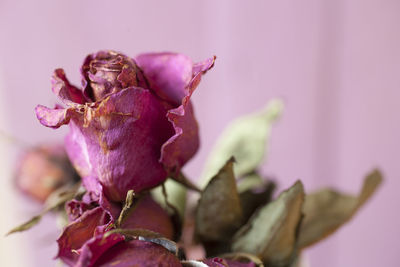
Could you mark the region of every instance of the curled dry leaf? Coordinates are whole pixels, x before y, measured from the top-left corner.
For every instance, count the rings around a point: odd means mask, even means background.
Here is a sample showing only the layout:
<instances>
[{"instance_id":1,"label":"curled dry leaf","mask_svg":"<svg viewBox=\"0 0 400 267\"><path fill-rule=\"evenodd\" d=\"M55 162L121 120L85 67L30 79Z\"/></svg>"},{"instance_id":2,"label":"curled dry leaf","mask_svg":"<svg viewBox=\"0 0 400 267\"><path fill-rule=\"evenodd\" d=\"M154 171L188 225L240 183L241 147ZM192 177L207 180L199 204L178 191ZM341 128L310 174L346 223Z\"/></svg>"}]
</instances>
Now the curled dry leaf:
<instances>
[{"instance_id":1,"label":"curled dry leaf","mask_svg":"<svg viewBox=\"0 0 400 267\"><path fill-rule=\"evenodd\" d=\"M238 177L253 172L259 165L262 161L264 157L266 145L268 140L273 122L279 117L283 109L283 105L281 100L276 99L270 101L264 109L260 112L239 118L232 122L224 131L219 138L208 159L203 175L203 180L208 181L224 164L233 155L238 163L235 166L235 173Z\"/></svg>"},{"instance_id":2,"label":"curled dry leaf","mask_svg":"<svg viewBox=\"0 0 400 267\"><path fill-rule=\"evenodd\" d=\"M46 201L44 205L45 207L41 213L33 217L26 222L10 230L6 235L9 235L14 233L21 232L28 230L39 223L44 215L51 211L53 211L64 205L68 201L72 199L81 193L82 189L79 182L73 185L69 184L57 190L50 194Z\"/></svg>"},{"instance_id":3,"label":"curled dry leaf","mask_svg":"<svg viewBox=\"0 0 400 267\"><path fill-rule=\"evenodd\" d=\"M40 214L35 216L31 218L31 219L24 223L15 227L9 231L6 235L7 236L14 233L18 232L22 232L28 230L40 222L41 219L44 214L42 213Z\"/></svg>"},{"instance_id":4,"label":"curled dry leaf","mask_svg":"<svg viewBox=\"0 0 400 267\"><path fill-rule=\"evenodd\" d=\"M358 210L372 195L382 181L382 174L377 170L375 170L366 177L361 191L358 196L354 196L343 194L331 189L324 189L314 193L307 195L305 201L303 209L304 215L304 219L300 228L298 244L300 248L303 248L309 246L333 233L335 231L352 217Z\"/></svg>"},{"instance_id":5,"label":"curled dry leaf","mask_svg":"<svg viewBox=\"0 0 400 267\"><path fill-rule=\"evenodd\" d=\"M242 178L238 186L238 189L242 207L243 213L243 223L246 223L253 213L260 207L266 204L271 201L272 195L276 186L274 182L270 181L263 181L261 177L257 174L253 174Z\"/></svg>"},{"instance_id":6,"label":"curled dry leaf","mask_svg":"<svg viewBox=\"0 0 400 267\"><path fill-rule=\"evenodd\" d=\"M302 208L304 197L304 192L302 183L298 180L292 187L285 191L274 201L261 208L236 234L234 238L232 247L234 252L244 252L257 255L261 260L270 266L284 266L291 263L296 253L296 242L297 230L302 218Z\"/></svg>"},{"instance_id":7,"label":"curled dry leaf","mask_svg":"<svg viewBox=\"0 0 400 267\"><path fill-rule=\"evenodd\" d=\"M214 176L202 193L196 212L196 234L200 239L202 241L226 241L230 239L235 231L240 227L242 220L242 210L239 196L237 191L236 182L233 171L233 159L231 158L219 172L216 176Z\"/></svg>"}]
</instances>

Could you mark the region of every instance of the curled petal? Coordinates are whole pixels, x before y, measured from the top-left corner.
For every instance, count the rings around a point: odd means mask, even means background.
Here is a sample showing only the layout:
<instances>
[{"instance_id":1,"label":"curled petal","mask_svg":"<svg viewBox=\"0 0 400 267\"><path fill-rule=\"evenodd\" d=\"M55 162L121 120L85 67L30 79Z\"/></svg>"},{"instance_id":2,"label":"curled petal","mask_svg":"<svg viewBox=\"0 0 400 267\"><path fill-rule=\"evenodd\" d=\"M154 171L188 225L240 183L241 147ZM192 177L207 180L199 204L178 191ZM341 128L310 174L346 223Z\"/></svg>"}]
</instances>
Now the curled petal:
<instances>
[{"instance_id":1,"label":"curled petal","mask_svg":"<svg viewBox=\"0 0 400 267\"><path fill-rule=\"evenodd\" d=\"M193 76L186 86L184 92L185 93L181 100L181 105L176 108L172 109L167 112L167 117L174 127L175 133L167 142L163 144L160 161L163 163L167 170L175 175L179 172L180 168L191 158L192 158L197 151L199 146L198 125L194 115L194 113L190 98L200 81L203 74L213 67L215 61L215 57L212 57L194 65L192 74Z\"/></svg>"},{"instance_id":2,"label":"curled petal","mask_svg":"<svg viewBox=\"0 0 400 267\"><path fill-rule=\"evenodd\" d=\"M142 70L149 83L151 89L159 96L165 100L174 104L180 104L182 99L186 94L186 87L192 79L192 70L193 64L190 58L182 54L170 53L163 52L165 53L154 53L142 54L135 58L135 61Z\"/></svg>"},{"instance_id":3,"label":"curled petal","mask_svg":"<svg viewBox=\"0 0 400 267\"><path fill-rule=\"evenodd\" d=\"M74 267L87 267L94 266L94 263L109 249L120 242L124 241L124 237L119 234L112 234L110 235L98 235L92 238L86 243L82 247L78 261Z\"/></svg>"},{"instance_id":4,"label":"curled petal","mask_svg":"<svg viewBox=\"0 0 400 267\"><path fill-rule=\"evenodd\" d=\"M216 58L215 55L214 57L208 58L205 60L201 62L195 63L193 66L193 72L192 79L189 84L189 91L193 91L197 86L201 79L202 74L203 75L214 66Z\"/></svg>"},{"instance_id":5,"label":"curled petal","mask_svg":"<svg viewBox=\"0 0 400 267\"><path fill-rule=\"evenodd\" d=\"M91 100L96 101L103 99L108 94L117 92L125 88L138 85L137 68L134 61L130 58L120 53L109 50L105 50L87 56L81 69L83 80L83 84L85 95L89 97Z\"/></svg>"},{"instance_id":6,"label":"curled petal","mask_svg":"<svg viewBox=\"0 0 400 267\"><path fill-rule=\"evenodd\" d=\"M161 156L160 160L169 172L175 175L179 172L180 168L191 158L192 158L197 151L199 146L198 125L193 113L193 109L190 101L186 106L182 105L175 109L168 111L167 116L168 119L174 127L175 133L168 141L163 144L161 151Z\"/></svg>"},{"instance_id":7,"label":"curled petal","mask_svg":"<svg viewBox=\"0 0 400 267\"><path fill-rule=\"evenodd\" d=\"M36 115L41 124L47 127L53 128L55 129L60 127L61 125L68 124L71 118L73 113L73 109L71 108L66 108L64 109L60 108L56 108L52 109L41 105L37 105L35 109Z\"/></svg>"},{"instance_id":8,"label":"curled petal","mask_svg":"<svg viewBox=\"0 0 400 267\"><path fill-rule=\"evenodd\" d=\"M57 241L59 247L59 251L57 257L62 259L66 263L71 265L77 261L79 257L79 250L85 243L85 242L93 237L99 225L107 225L110 221L109 215L100 207L98 207L91 210L87 211L80 217L76 220L69 224L64 230L61 236Z\"/></svg>"},{"instance_id":9,"label":"curled petal","mask_svg":"<svg viewBox=\"0 0 400 267\"><path fill-rule=\"evenodd\" d=\"M77 220L79 217L83 215L86 210L90 209L90 205L82 201L79 201L74 199L66 203L65 207L68 218L70 222Z\"/></svg>"},{"instance_id":10,"label":"curled petal","mask_svg":"<svg viewBox=\"0 0 400 267\"><path fill-rule=\"evenodd\" d=\"M85 98L81 90L70 84L67 78L63 69L56 69L53 75L51 80L52 84L52 89L55 94L65 103L67 104L71 103L84 104L85 102Z\"/></svg>"}]
</instances>

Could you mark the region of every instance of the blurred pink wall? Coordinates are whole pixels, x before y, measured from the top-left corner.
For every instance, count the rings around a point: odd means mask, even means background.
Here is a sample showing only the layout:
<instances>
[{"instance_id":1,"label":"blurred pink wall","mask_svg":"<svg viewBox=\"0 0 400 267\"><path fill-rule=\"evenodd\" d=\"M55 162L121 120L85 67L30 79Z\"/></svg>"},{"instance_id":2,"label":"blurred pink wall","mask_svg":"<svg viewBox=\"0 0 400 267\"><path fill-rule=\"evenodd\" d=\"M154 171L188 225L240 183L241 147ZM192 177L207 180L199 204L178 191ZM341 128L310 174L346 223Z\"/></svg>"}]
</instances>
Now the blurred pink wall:
<instances>
[{"instance_id":1,"label":"blurred pink wall","mask_svg":"<svg viewBox=\"0 0 400 267\"><path fill-rule=\"evenodd\" d=\"M52 105L55 100L51 92L49 79L54 68L63 67L72 81L79 83L79 67L85 55L100 49L115 49L132 56L140 52L169 50L185 53L197 61L215 54L218 58L215 68L207 74L194 97L196 112L201 127L202 147L196 158L188 165L187 172L193 177L199 176L204 161L218 135L231 119L260 108L272 97L283 97L286 107L284 115L273 131L269 156L265 166L265 172L276 177L283 189L300 177L308 190L330 185L352 192L358 191L364 175L374 167L379 166L385 174L385 183L379 192L350 223L330 238L307 251L311 266L337 267L342 266L400 266L400 215L396 212L400 197L397 191L400 186L400 104L400 1L388 0L319 1L315 0L295 1L204 1L96 1L92 0L80 1L16 1L0 0L0 85L4 99L0 111L7 114L6 120L0 128L29 143L61 139L66 130L53 131L39 125L33 111L36 104ZM53 242L58 232L49 218L34 231L17 238L24 240L23 254L30 259L27 266L55 266L51 258L57 252ZM14 206L22 220L40 209L23 198Z\"/></svg>"}]
</instances>

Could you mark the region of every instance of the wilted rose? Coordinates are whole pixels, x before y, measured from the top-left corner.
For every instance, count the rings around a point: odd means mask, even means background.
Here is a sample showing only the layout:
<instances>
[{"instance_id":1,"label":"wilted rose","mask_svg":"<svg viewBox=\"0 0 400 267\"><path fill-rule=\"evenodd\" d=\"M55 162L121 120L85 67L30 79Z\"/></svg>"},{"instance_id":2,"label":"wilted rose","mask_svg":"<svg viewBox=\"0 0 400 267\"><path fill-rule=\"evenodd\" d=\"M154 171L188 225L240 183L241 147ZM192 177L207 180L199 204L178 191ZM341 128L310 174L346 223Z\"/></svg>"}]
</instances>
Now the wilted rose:
<instances>
[{"instance_id":1,"label":"wilted rose","mask_svg":"<svg viewBox=\"0 0 400 267\"><path fill-rule=\"evenodd\" d=\"M41 123L48 127L57 128L64 124L69 124L71 130L66 138L66 149L71 160L83 179L84 186L90 191L105 194L110 200L119 201L124 199L128 190L132 189L137 192L154 187L164 181L168 175L177 175L181 168L196 152L199 144L197 123L194 116L190 98L202 75L213 66L214 58L210 58L201 63L193 64L189 58L181 54L165 53L142 54L133 59L112 51L102 51L87 57L82 68L83 82L83 91L71 85L61 69L56 70L53 77L53 90L67 107L51 109L40 105L36 107L36 114Z\"/></svg>"},{"instance_id":2,"label":"wilted rose","mask_svg":"<svg viewBox=\"0 0 400 267\"><path fill-rule=\"evenodd\" d=\"M76 182L79 178L77 174L72 166L62 145L54 144L47 144L30 148L24 151L19 158L15 174L15 181L17 188L24 192L29 196L42 202L46 200L49 195L62 186L67 184Z\"/></svg>"},{"instance_id":3,"label":"wilted rose","mask_svg":"<svg viewBox=\"0 0 400 267\"><path fill-rule=\"evenodd\" d=\"M101 255L102 251L123 239L120 238L106 237L100 237L111 229L115 221L108 211L87 200L79 201L74 200L67 203L66 208L68 214L71 222L64 230L58 241L59 250L58 257L71 266L75 266L76 262L88 261L83 259L89 255L92 262L96 256ZM120 227L125 230L130 229L142 229L149 230L171 240L174 238L175 231L173 223L168 213L147 194L137 200L134 209L124 221ZM97 247L98 241L101 246L101 250ZM107 241L100 242L102 238ZM90 253L86 254L89 249Z\"/></svg>"}]
</instances>

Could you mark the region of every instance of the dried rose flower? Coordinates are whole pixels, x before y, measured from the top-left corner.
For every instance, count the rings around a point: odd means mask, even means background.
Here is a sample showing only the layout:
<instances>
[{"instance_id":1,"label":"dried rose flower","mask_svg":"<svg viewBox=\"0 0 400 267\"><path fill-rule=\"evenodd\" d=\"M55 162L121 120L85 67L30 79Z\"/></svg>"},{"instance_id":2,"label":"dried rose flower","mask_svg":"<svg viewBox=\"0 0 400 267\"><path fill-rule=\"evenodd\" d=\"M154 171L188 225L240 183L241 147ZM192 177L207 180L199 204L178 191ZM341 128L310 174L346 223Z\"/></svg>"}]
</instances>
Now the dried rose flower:
<instances>
[{"instance_id":1,"label":"dried rose flower","mask_svg":"<svg viewBox=\"0 0 400 267\"><path fill-rule=\"evenodd\" d=\"M79 178L69 160L63 146L56 144L48 144L30 148L22 153L18 161L15 174L15 181L17 188L31 197L41 202L45 201L49 195L62 186L68 183L73 183L79 179Z\"/></svg>"},{"instance_id":2,"label":"dried rose flower","mask_svg":"<svg viewBox=\"0 0 400 267\"><path fill-rule=\"evenodd\" d=\"M180 54L166 53L143 54L133 59L112 51L101 51L87 57L82 67L84 92L71 85L61 69L56 70L53 77L53 90L65 104L65 108L58 107L51 109L40 105L36 106L36 114L41 123L48 127L57 128L64 124L69 124L71 130L66 138L66 149L71 160L83 179L84 186L90 191L105 194L107 198L113 201L123 201L128 190L132 189L137 192L154 187L164 181L168 175L176 176L182 167L196 152L199 144L197 123L194 116L190 98L202 75L214 65L214 57L194 65L188 57Z\"/></svg>"},{"instance_id":3,"label":"dried rose flower","mask_svg":"<svg viewBox=\"0 0 400 267\"><path fill-rule=\"evenodd\" d=\"M90 249L93 250L93 246L98 242L99 236L103 235L106 231L110 230L115 221L109 212L98 206L94 207L97 203L92 203L86 199L79 201L74 200L67 203L66 208L69 218L73 220L64 230L57 242L59 247L58 257L71 266L82 260L83 251ZM166 211L150 197L147 193L145 196L137 200L137 204L129 215L121 225L121 229L142 229L149 230L169 239L173 239L174 235L174 226L171 219ZM102 245L103 249L112 245L121 239L108 237L107 240L110 242Z\"/></svg>"}]
</instances>

